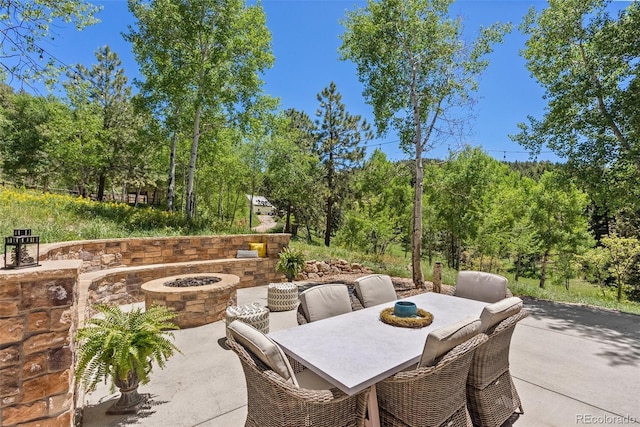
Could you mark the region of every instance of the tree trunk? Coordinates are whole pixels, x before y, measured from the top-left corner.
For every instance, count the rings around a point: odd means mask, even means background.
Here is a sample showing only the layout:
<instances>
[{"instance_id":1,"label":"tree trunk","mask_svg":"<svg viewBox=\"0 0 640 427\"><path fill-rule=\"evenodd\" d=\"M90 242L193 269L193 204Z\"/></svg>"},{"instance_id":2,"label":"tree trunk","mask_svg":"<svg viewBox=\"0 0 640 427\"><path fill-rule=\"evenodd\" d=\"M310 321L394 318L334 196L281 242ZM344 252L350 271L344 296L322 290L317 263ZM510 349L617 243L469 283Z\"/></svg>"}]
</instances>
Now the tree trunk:
<instances>
[{"instance_id":1,"label":"tree trunk","mask_svg":"<svg viewBox=\"0 0 640 427\"><path fill-rule=\"evenodd\" d=\"M223 180L220 180L219 191L218 201L217 208L218 217L222 220L224 217L223 203L224 193L224 189L223 191L224 184Z\"/></svg>"},{"instance_id":2,"label":"tree trunk","mask_svg":"<svg viewBox=\"0 0 640 427\"><path fill-rule=\"evenodd\" d=\"M310 229L310 225L309 227L308 220L305 225L305 226L307 233L307 241L308 243L312 243L312 235Z\"/></svg>"},{"instance_id":3,"label":"tree trunk","mask_svg":"<svg viewBox=\"0 0 640 427\"><path fill-rule=\"evenodd\" d=\"M544 254L543 256L541 270L540 281L539 286L542 290L545 286L546 276L547 267L550 249L546 249Z\"/></svg>"},{"instance_id":4,"label":"tree trunk","mask_svg":"<svg viewBox=\"0 0 640 427\"><path fill-rule=\"evenodd\" d=\"M412 234L412 276L414 285L418 288L424 288L424 277L421 266L422 250L422 216L423 180L423 170L422 159L417 156L421 156L421 150L415 150L419 153L416 154L416 181L414 187L413 227Z\"/></svg>"},{"instance_id":5,"label":"tree trunk","mask_svg":"<svg viewBox=\"0 0 640 427\"><path fill-rule=\"evenodd\" d=\"M172 139L170 151L170 160L168 181L167 198L167 211L174 211L175 189L175 179L176 159L176 155L178 135L177 132L174 132Z\"/></svg>"},{"instance_id":6,"label":"tree trunk","mask_svg":"<svg viewBox=\"0 0 640 427\"><path fill-rule=\"evenodd\" d=\"M97 196L97 200L99 201L103 201L104 197L104 193L106 181L106 177L104 173L101 173L99 177L98 187Z\"/></svg>"},{"instance_id":7,"label":"tree trunk","mask_svg":"<svg viewBox=\"0 0 640 427\"><path fill-rule=\"evenodd\" d=\"M422 133L418 100L414 89L412 91L413 118L415 129L414 139L415 155L415 174L413 210L412 249L412 274L413 282L416 288L425 288L424 277L421 266L422 252L422 233L423 229L422 216L422 210L424 170L422 156L423 147L422 144Z\"/></svg>"},{"instance_id":8,"label":"tree trunk","mask_svg":"<svg viewBox=\"0 0 640 427\"><path fill-rule=\"evenodd\" d=\"M251 190L252 192L249 203L249 229L253 228L252 227L253 207L253 190L254 192L253 180L252 183Z\"/></svg>"},{"instance_id":9,"label":"tree trunk","mask_svg":"<svg viewBox=\"0 0 640 427\"><path fill-rule=\"evenodd\" d=\"M141 193L141 186L138 186L136 193L134 207L138 207L139 203L139 201Z\"/></svg>"},{"instance_id":10,"label":"tree trunk","mask_svg":"<svg viewBox=\"0 0 640 427\"><path fill-rule=\"evenodd\" d=\"M623 284L622 280L617 280L617 301L620 302L622 301L622 296Z\"/></svg>"},{"instance_id":11,"label":"tree trunk","mask_svg":"<svg viewBox=\"0 0 640 427\"><path fill-rule=\"evenodd\" d=\"M438 262L437 261L434 265L433 276L433 292L440 293L441 293L442 277L442 263Z\"/></svg>"},{"instance_id":12,"label":"tree trunk","mask_svg":"<svg viewBox=\"0 0 640 427\"><path fill-rule=\"evenodd\" d=\"M186 215L188 220L192 220L195 216L195 199L194 188L196 164L199 139L200 133L199 129L201 114L201 105L198 104L195 111L193 134L193 136L190 157L186 196Z\"/></svg>"},{"instance_id":13,"label":"tree trunk","mask_svg":"<svg viewBox=\"0 0 640 427\"><path fill-rule=\"evenodd\" d=\"M291 226L290 222L291 210L292 207L290 203L288 203L287 206L286 217L284 233L290 233L291 231Z\"/></svg>"},{"instance_id":14,"label":"tree trunk","mask_svg":"<svg viewBox=\"0 0 640 427\"><path fill-rule=\"evenodd\" d=\"M237 209L238 202L240 197L240 193L236 194L236 198L234 204L232 212L230 214L230 226L233 226L235 220L235 216Z\"/></svg>"},{"instance_id":15,"label":"tree trunk","mask_svg":"<svg viewBox=\"0 0 640 427\"><path fill-rule=\"evenodd\" d=\"M515 267L516 267L514 279L514 282L518 282L519 276L520 278L521 260L521 256L519 253L516 258Z\"/></svg>"},{"instance_id":16,"label":"tree trunk","mask_svg":"<svg viewBox=\"0 0 640 427\"><path fill-rule=\"evenodd\" d=\"M327 200L326 225L324 244L328 247L330 246L331 234L331 227L333 220L333 198L330 194Z\"/></svg>"}]
</instances>

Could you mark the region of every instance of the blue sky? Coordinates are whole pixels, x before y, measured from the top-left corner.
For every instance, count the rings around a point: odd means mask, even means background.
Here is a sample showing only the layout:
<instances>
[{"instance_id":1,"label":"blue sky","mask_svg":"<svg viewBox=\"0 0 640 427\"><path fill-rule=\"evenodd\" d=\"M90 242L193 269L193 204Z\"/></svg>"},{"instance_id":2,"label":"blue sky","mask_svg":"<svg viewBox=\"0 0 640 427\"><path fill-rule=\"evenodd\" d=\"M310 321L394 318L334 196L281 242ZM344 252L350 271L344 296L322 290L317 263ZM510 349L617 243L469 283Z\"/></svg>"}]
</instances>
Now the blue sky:
<instances>
[{"instance_id":1,"label":"blue sky","mask_svg":"<svg viewBox=\"0 0 640 427\"><path fill-rule=\"evenodd\" d=\"M272 34L272 46L276 64L264 74L265 92L281 99L282 109L293 108L304 111L313 118L318 107L316 95L333 80L336 84L348 112L361 115L373 123L372 109L362 97L362 85L358 80L354 64L339 60L337 50L341 43L339 36L345 31L339 22L345 15L345 11L366 5L366 1L348 0L261 0L267 16L267 24ZM465 37L472 39L476 37L480 26L488 26L497 21L513 23L514 29L489 57L490 65L480 78L479 84L478 101L473 110L474 120L469 124L471 132L464 143L480 147L491 156L500 160L523 161L530 158L523 148L510 140L507 135L517 133L517 123L526 122L528 114L538 118L543 115L545 105L542 88L531 77L519 52L524 48L526 37L518 32L517 27L530 7L543 8L547 1L529 0L456 0L451 9L451 16L461 16L465 30ZM90 68L96 61L94 53L100 46L109 45L122 59L125 71L131 82L138 75L130 44L124 41L121 35L133 21L125 0L103 0L92 2L103 7L98 17L102 22L78 32L72 27L58 27L55 40L45 42L46 49L57 58L68 65L80 63ZM392 160L407 159L407 155L398 149L397 135L390 133L384 137L368 142L368 152L379 147ZM444 158L447 154L447 146L441 146L426 156ZM544 152L536 159L556 161L561 160L549 152ZM629 5L625 0L612 3L612 8L619 9Z\"/></svg>"}]
</instances>

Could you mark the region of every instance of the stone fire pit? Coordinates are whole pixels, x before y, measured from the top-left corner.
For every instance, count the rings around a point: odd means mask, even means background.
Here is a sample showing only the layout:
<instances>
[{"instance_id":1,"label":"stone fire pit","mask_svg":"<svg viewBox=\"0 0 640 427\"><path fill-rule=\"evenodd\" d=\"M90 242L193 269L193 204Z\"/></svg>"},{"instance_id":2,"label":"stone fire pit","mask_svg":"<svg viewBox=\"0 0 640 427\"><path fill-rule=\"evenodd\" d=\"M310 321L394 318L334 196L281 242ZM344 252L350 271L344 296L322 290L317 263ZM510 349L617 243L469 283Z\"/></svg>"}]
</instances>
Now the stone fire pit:
<instances>
[{"instance_id":1,"label":"stone fire pit","mask_svg":"<svg viewBox=\"0 0 640 427\"><path fill-rule=\"evenodd\" d=\"M205 273L201 274L188 274L161 278L144 283L140 288L145 296L145 307L149 308L154 305L161 305L174 310L178 315L173 321L181 328L189 328L214 322L223 319L227 305L236 303L236 289L240 281L238 276L229 274L213 273Z\"/></svg>"}]
</instances>

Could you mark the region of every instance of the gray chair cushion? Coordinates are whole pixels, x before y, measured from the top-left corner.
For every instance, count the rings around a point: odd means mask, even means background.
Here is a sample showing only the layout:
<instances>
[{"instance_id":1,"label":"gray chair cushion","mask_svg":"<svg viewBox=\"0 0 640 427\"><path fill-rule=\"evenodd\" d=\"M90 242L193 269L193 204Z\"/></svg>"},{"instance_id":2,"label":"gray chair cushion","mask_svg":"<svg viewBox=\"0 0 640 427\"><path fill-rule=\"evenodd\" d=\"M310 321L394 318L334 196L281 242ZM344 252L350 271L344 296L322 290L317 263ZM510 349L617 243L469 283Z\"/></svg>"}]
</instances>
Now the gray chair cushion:
<instances>
[{"instance_id":1,"label":"gray chair cushion","mask_svg":"<svg viewBox=\"0 0 640 427\"><path fill-rule=\"evenodd\" d=\"M481 324L481 332L485 332L496 325L503 320L520 312L523 306L523 303L521 299L517 297L510 297L489 305L484 308L480 316Z\"/></svg>"},{"instance_id":2,"label":"gray chair cushion","mask_svg":"<svg viewBox=\"0 0 640 427\"><path fill-rule=\"evenodd\" d=\"M298 383L294 372L289 362L281 348L272 340L264 334L253 327L241 321L235 320L227 326L234 340L256 356L267 366L272 370L282 376L287 381L298 387Z\"/></svg>"},{"instance_id":3,"label":"gray chair cushion","mask_svg":"<svg viewBox=\"0 0 640 427\"><path fill-rule=\"evenodd\" d=\"M356 279L355 282L354 292L364 307L368 307L393 301L397 299L394 286L389 275L373 274Z\"/></svg>"},{"instance_id":4,"label":"gray chair cushion","mask_svg":"<svg viewBox=\"0 0 640 427\"><path fill-rule=\"evenodd\" d=\"M342 284L327 284L323 285L318 285L304 291L299 295L300 302L307 321L311 322L334 316L352 311L349 293L346 285Z\"/></svg>"},{"instance_id":5,"label":"gray chair cushion","mask_svg":"<svg viewBox=\"0 0 640 427\"><path fill-rule=\"evenodd\" d=\"M418 367L434 366L440 357L458 345L466 341L479 333L481 324L480 319L473 317L468 318L448 326L440 328L430 332L427 337L420 362Z\"/></svg>"},{"instance_id":6,"label":"gray chair cushion","mask_svg":"<svg viewBox=\"0 0 640 427\"><path fill-rule=\"evenodd\" d=\"M508 280L504 277L496 274L488 273L477 271L461 271L458 273L455 290L455 296L470 299L492 303L505 298L506 296Z\"/></svg>"}]
</instances>

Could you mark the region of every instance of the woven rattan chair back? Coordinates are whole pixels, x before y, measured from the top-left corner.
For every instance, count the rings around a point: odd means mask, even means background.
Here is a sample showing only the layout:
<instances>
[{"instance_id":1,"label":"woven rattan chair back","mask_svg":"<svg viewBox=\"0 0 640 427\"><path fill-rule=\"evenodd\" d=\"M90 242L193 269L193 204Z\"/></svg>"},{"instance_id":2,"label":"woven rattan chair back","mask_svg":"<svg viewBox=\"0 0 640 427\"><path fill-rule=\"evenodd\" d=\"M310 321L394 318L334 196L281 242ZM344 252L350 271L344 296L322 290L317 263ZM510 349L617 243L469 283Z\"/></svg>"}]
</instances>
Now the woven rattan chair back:
<instances>
[{"instance_id":1,"label":"woven rattan chair back","mask_svg":"<svg viewBox=\"0 0 640 427\"><path fill-rule=\"evenodd\" d=\"M369 388L350 397L336 388L328 390L310 390L297 387L287 382L279 375L271 370L249 351L232 339L228 339L226 345L238 355L245 375L247 391L247 414L246 427L292 427L303 426L326 427L364 427ZM296 363L292 363L292 367L299 372L303 367Z\"/></svg>"},{"instance_id":2,"label":"woven rattan chair back","mask_svg":"<svg viewBox=\"0 0 640 427\"><path fill-rule=\"evenodd\" d=\"M509 371L509 355L511 339L517 323L528 315L527 310L523 310L499 323L493 328L487 331L488 340L475 351L467 380L467 398L469 411L475 426L489 427L496 427L501 425L515 412L523 413L522 404Z\"/></svg>"},{"instance_id":3,"label":"woven rattan chair back","mask_svg":"<svg viewBox=\"0 0 640 427\"><path fill-rule=\"evenodd\" d=\"M487 340L487 335L479 334L457 346L447 353L433 366L419 368L407 371L402 371L376 385L379 406L381 425L386 426L412 427L439 426L467 426L472 427L471 420L467 409L465 388L467 376L475 349Z\"/></svg>"}]
</instances>

